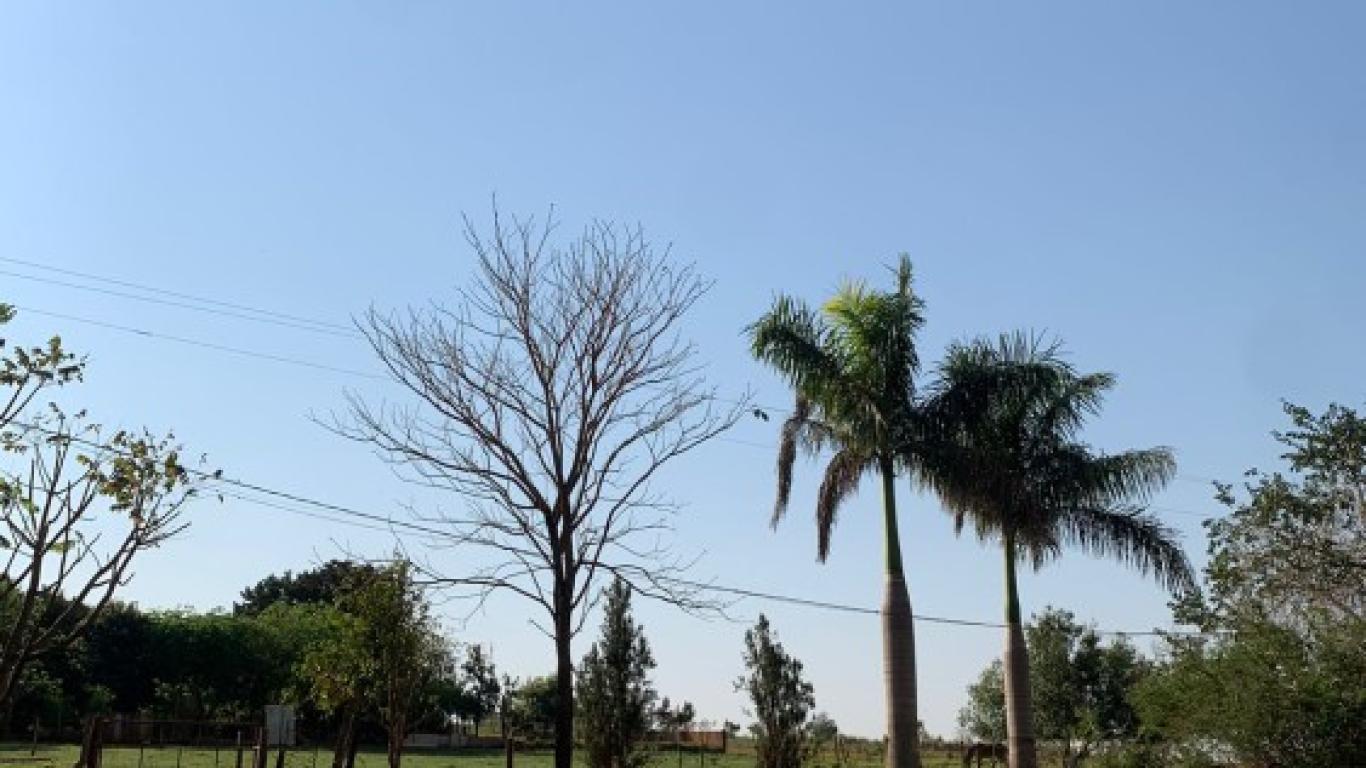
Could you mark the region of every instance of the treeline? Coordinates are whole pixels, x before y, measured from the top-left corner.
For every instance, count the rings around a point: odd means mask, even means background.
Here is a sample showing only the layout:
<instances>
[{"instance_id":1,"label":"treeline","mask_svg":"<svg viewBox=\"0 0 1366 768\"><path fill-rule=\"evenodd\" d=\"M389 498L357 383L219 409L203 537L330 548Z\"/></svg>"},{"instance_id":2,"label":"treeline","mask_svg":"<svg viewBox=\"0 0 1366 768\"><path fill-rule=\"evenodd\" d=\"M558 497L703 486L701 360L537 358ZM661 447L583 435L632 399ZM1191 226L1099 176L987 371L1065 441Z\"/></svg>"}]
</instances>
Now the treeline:
<instances>
[{"instance_id":1,"label":"treeline","mask_svg":"<svg viewBox=\"0 0 1366 768\"><path fill-rule=\"evenodd\" d=\"M301 573L272 576L245 590L231 612L144 611L131 604L108 605L70 648L43 655L25 668L18 685L10 719L12 730L37 724L46 731L75 728L86 715L122 713L181 720L258 720L266 703L295 703L302 733L329 739L343 728L374 735L384 731L447 730L452 716L477 725L497 708L502 688L492 661L478 644L459 648L430 617L426 598L413 587L403 564L383 568L337 560ZM85 610L76 605L69 620L79 621ZM529 696L547 686L525 685ZM525 707L532 721L538 706Z\"/></svg>"}]
</instances>

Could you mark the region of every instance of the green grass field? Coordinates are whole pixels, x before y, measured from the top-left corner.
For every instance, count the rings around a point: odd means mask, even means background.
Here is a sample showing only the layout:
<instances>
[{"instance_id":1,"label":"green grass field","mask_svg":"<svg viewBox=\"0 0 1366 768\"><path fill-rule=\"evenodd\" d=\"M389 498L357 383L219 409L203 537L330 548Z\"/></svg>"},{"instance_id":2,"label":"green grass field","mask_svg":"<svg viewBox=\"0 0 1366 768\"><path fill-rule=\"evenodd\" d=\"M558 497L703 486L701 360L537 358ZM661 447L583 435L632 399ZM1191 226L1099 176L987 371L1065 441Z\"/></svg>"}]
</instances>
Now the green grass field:
<instances>
[{"instance_id":1,"label":"green grass field","mask_svg":"<svg viewBox=\"0 0 1366 768\"><path fill-rule=\"evenodd\" d=\"M110 747L105 750L103 768L236 768L236 753L231 749L214 750L199 748L162 748ZM406 768L504 768L503 753L495 751L415 750L405 753L403 763ZM39 745L35 756L30 757L30 745L0 744L0 768L71 768L80 753L75 745ZM753 753L742 748L724 754L708 753L683 753L681 764L677 753L659 752L650 768L750 768L754 762ZM285 768L330 768L330 754L326 749L300 749L286 752ZM549 751L518 752L515 757L515 768L549 768L553 764ZM385 753L379 749L367 749L357 754L357 768L387 768ZM933 751L925 755L924 768L953 768L961 764L957 760L941 751ZM880 768L881 762L875 754L855 755L847 768ZM822 755L809 764L813 768L835 768L833 757ZM250 751L244 756L244 768L250 768ZM269 766L276 766L273 754Z\"/></svg>"}]
</instances>

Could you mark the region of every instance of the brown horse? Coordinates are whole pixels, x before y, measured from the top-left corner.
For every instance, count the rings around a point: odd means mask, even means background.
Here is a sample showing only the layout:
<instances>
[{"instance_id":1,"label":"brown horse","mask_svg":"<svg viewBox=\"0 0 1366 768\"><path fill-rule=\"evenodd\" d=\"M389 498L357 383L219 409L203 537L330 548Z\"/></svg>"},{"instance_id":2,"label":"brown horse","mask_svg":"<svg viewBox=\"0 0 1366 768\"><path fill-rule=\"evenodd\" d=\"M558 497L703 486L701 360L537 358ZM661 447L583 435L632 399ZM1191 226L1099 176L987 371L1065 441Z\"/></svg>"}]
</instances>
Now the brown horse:
<instances>
[{"instance_id":1,"label":"brown horse","mask_svg":"<svg viewBox=\"0 0 1366 768\"><path fill-rule=\"evenodd\" d=\"M999 761L1003 762L1007 760L1008 751L1005 744L996 744L979 743L968 746L963 757L963 768L970 768L975 758L977 768L981 768L983 759L990 758L994 767Z\"/></svg>"}]
</instances>

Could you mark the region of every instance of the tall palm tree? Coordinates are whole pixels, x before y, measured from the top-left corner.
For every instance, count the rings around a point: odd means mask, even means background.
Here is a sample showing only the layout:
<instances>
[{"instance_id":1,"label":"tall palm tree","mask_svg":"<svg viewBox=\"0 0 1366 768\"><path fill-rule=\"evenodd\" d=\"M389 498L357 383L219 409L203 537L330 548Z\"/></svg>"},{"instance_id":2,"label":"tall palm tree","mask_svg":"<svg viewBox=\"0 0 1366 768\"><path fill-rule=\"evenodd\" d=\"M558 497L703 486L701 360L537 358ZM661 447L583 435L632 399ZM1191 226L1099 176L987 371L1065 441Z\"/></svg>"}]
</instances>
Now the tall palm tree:
<instances>
[{"instance_id":1,"label":"tall palm tree","mask_svg":"<svg viewBox=\"0 0 1366 768\"><path fill-rule=\"evenodd\" d=\"M822 563L829 554L831 534L841 505L855 490L866 473L878 474L882 484L886 575L882 614L884 682L889 723L886 762L887 768L920 768L912 611L902 569L894 485L896 474L910 468L909 454L901 450L916 418L913 383L919 364L913 337L923 322L921 300L913 294L911 262L903 255L896 273L895 291L875 292L860 283L846 284L818 311L790 297L778 297L770 310L748 329L754 356L780 373L795 390L796 407L782 427L777 466L778 490L771 524L776 525L786 512L790 496L793 467L799 449L814 455L828 448L833 454L825 469L816 504L817 556Z\"/></svg>"},{"instance_id":2,"label":"tall palm tree","mask_svg":"<svg viewBox=\"0 0 1366 768\"><path fill-rule=\"evenodd\" d=\"M1076 438L1085 418L1098 412L1104 394L1116 381L1109 373L1079 374L1061 358L1057 344L1042 344L1037 337L1016 334L951 346L938 370L938 377L919 413L931 427L920 433L940 436L937 472L921 474L954 516L958 532L970 521L980 539L1000 542L1004 557L1007 637L1004 660L1009 764L1011 768L1037 767L1027 656L1019 606L1016 566L1023 560L1037 569L1070 546L1129 564L1174 591L1193 587L1195 576L1173 530L1145 512L1144 502L1172 478L1176 463L1166 447L1099 455Z\"/></svg>"}]
</instances>

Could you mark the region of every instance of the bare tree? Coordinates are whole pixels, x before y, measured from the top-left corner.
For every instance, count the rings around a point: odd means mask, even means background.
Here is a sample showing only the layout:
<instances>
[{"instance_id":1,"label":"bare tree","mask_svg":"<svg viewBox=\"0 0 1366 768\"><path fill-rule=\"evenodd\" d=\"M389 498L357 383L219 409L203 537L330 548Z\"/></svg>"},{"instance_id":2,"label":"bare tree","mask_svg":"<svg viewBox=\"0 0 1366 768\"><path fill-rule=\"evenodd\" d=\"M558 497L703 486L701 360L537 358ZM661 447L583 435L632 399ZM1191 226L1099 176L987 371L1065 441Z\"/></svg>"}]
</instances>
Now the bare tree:
<instances>
[{"instance_id":1,"label":"bare tree","mask_svg":"<svg viewBox=\"0 0 1366 768\"><path fill-rule=\"evenodd\" d=\"M157 546L184 529L180 511L195 489L172 438L120 430L107 438L81 414L66 416L54 405L39 416L24 411L44 389L79 379L84 365L64 351L55 336L46 347L13 348L0 366L0 448L5 463L0 468L0 596L0 727L7 726L18 680L27 666L43 655L64 650L77 640L131 577L131 565L141 552ZM12 317L12 311L0 304L0 324Z\"/></svg>"},{"instance_id":2,"label":"bare tree","mask_svg":"<svg viewBox=\"0 0 1366 768\"><path fill-rule=\"evenodd\" d=\"M411 480L456 494L467 504L464 513L436 516L450 531L449 541L491 552L487 564L460 575L432 570L431 577L481 599L493 590L508 590L539 605L547 614L557 658L556 768L571 767L573 709L571 644L598 592L592 586L600 573L621 578L640 595L694 608L704 604L698 593L676 577L688 566L660 543L674 507L650 488L663 466L734 425L743 406L721 406L703 377L694 346L680 337L680 321L709 287L690 266L677 264L646 240L641 230L597 221L562 248L551 244L556 223L501 217L495 209L491 232L484 236L466 219L466 236L478 260L477 278L453 303L393 314L371 310L360 324L377 356L414 403L372 403L349 393L350 417L332 424L341 434L373 446Z\"/></svg>"}]
</instances>

